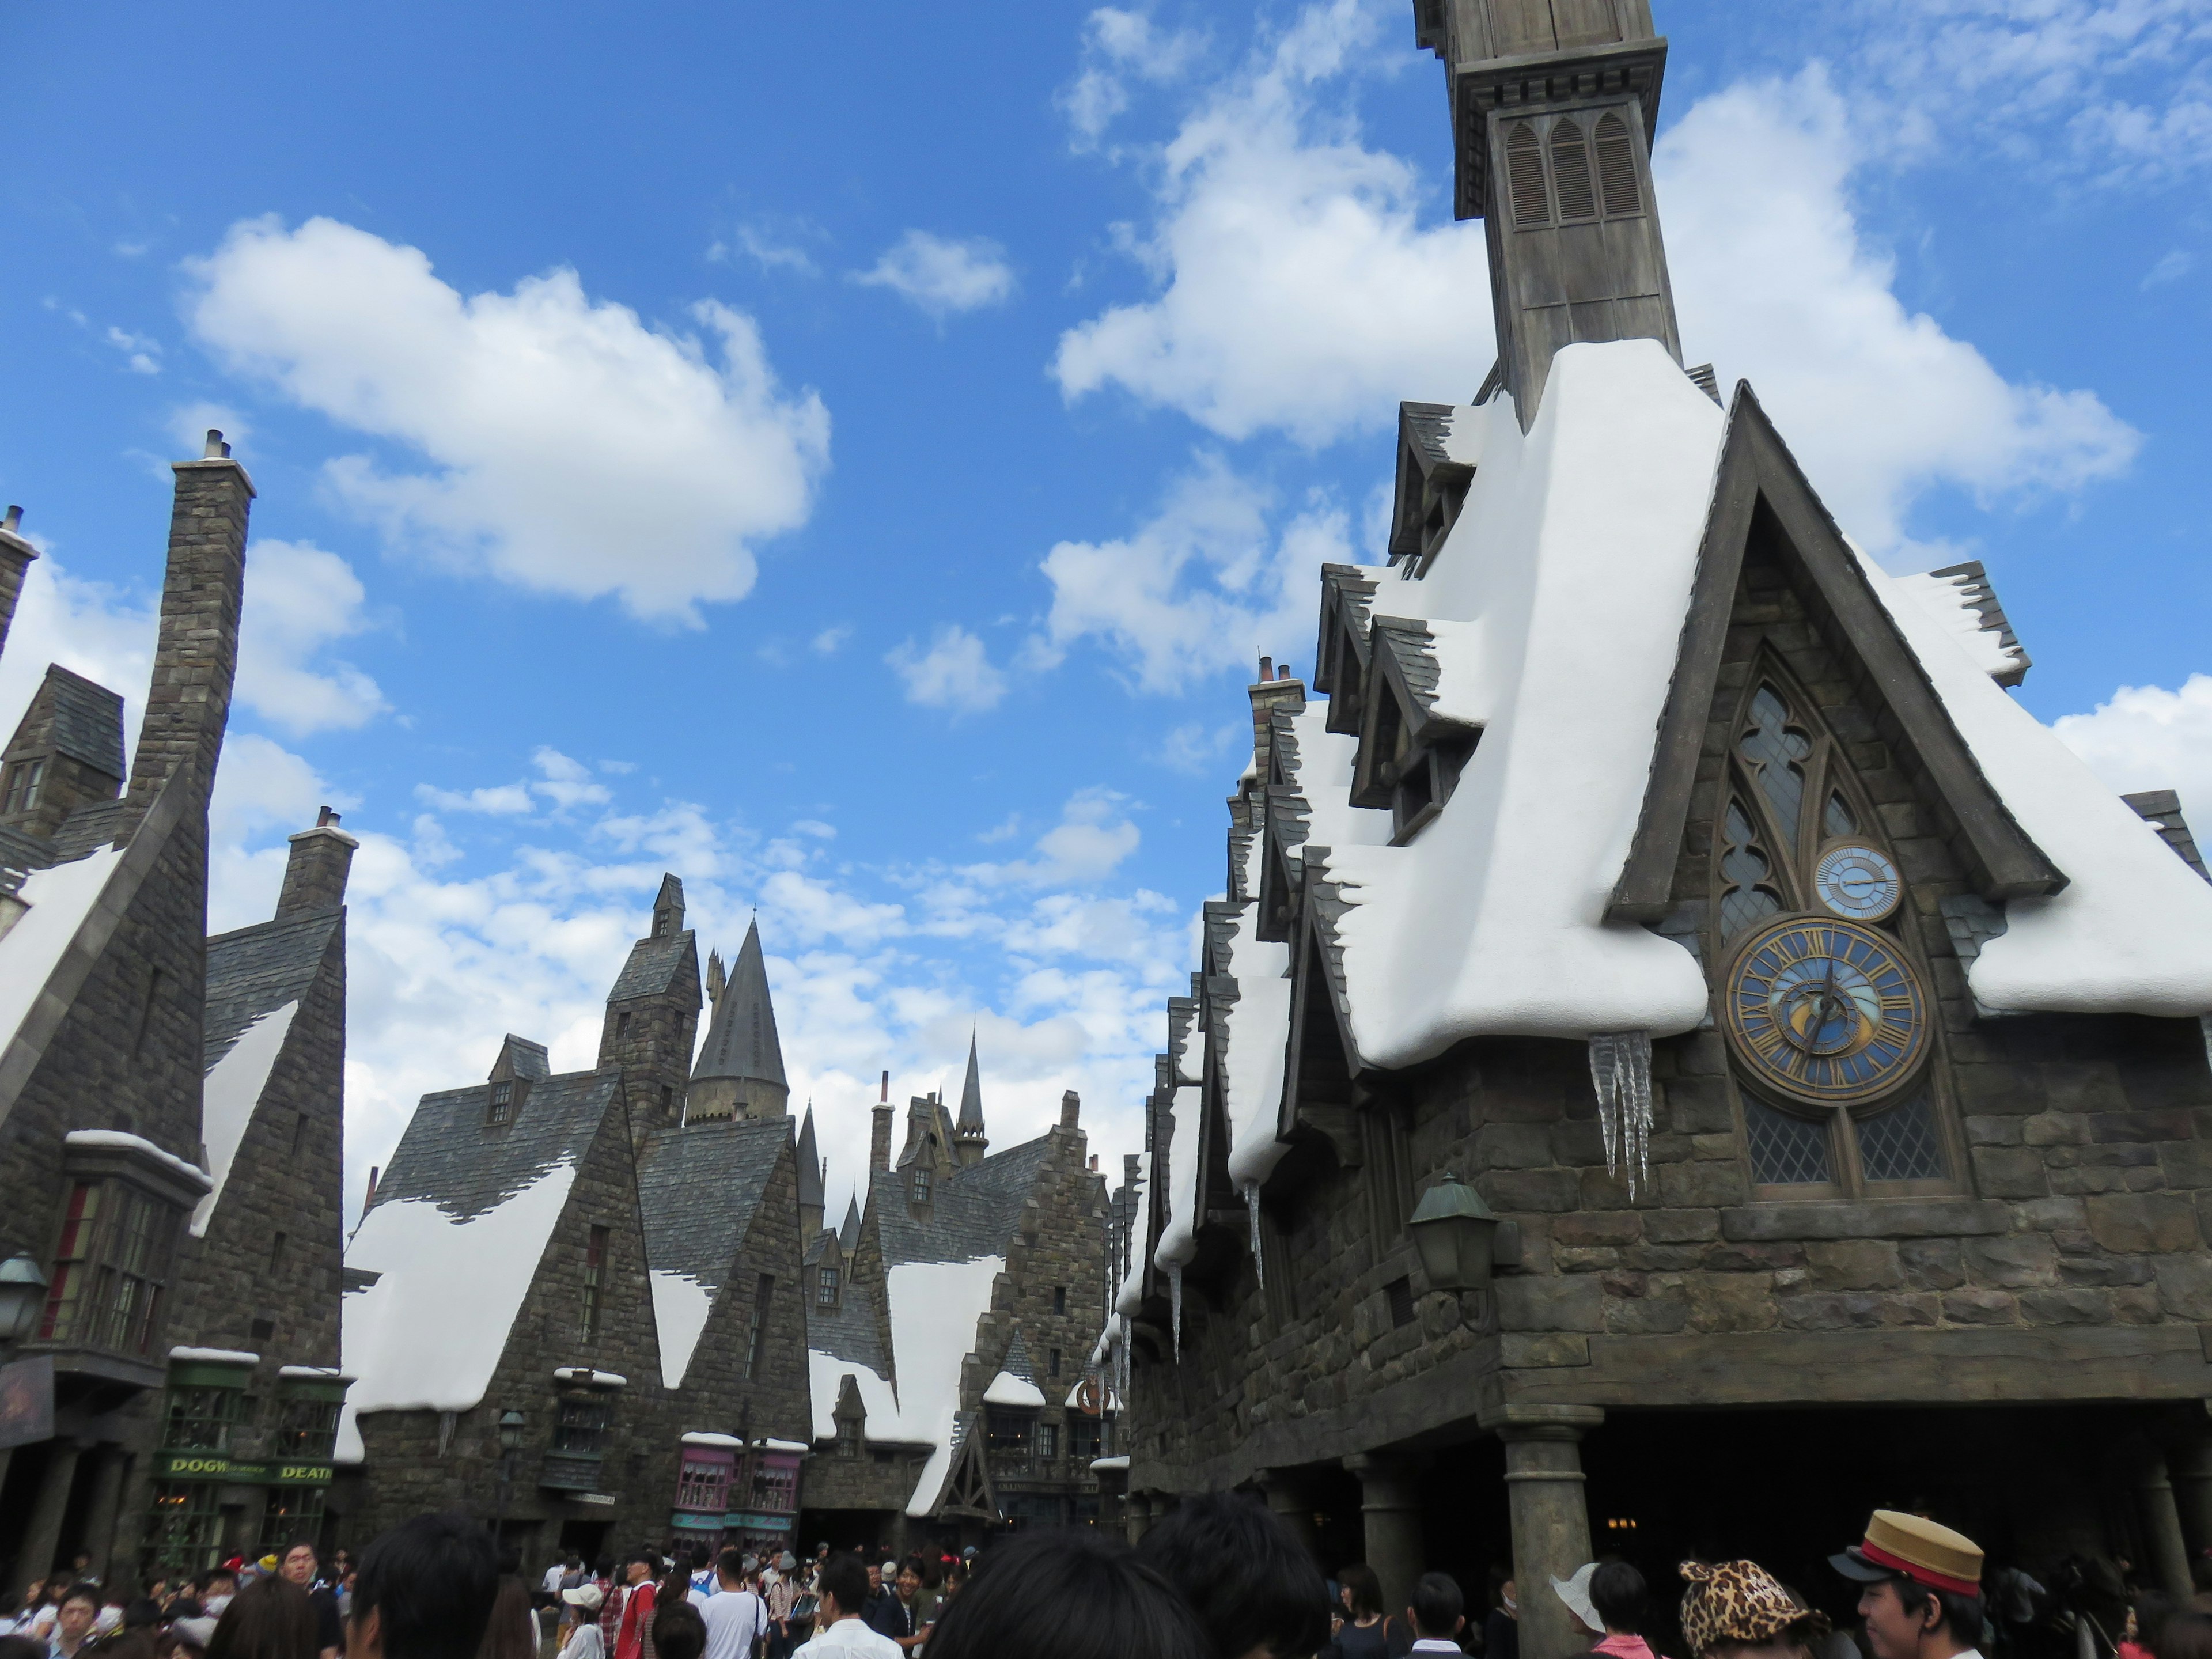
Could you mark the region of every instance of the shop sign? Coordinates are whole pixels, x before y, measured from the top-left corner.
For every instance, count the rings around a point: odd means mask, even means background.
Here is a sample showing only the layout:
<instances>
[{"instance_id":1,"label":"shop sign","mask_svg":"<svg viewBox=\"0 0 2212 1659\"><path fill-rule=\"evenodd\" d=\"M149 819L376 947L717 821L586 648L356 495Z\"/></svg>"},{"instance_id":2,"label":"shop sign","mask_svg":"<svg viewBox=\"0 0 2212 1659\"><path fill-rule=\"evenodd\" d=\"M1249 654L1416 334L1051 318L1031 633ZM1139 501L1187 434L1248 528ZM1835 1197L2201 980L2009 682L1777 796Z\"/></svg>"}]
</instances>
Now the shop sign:
<instances>
[{"instance_id":1,"label":"shop sign","mask_svg":"<svg viewBox=\"0 0 2212 1659\"><path fill-rule=\"evenodd\" d=\"M248 1485L323 1486L331 1482L333 1470L327 1463L241 1462L217 1452L167 1452L158 1455L156 1478L171 1480L212 1480Z\"/></svg>"},{"instance_id":2,"label":"shop sign","mask_svg":"<svg viewBox=\"0 0 2212 1659\"><path fill-rule=\"evenodd\" d=\"M723 1516L721 1523L726 1529L771 1533L787 1533L792 1529L794 1517L789 1513L730 1512Z\"/></svg>"}]
</instances>

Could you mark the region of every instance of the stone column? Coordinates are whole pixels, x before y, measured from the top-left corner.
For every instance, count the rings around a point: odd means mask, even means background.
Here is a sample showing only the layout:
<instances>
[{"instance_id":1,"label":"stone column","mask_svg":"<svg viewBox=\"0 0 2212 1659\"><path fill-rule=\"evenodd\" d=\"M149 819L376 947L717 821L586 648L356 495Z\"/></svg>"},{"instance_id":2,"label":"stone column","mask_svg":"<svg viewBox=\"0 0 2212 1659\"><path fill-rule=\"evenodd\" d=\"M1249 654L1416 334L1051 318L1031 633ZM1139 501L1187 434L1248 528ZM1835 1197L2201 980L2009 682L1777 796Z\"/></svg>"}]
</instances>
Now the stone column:
<instances>
[{"instance_id":1,"label":"stone column","mask_svg":"<svg viewBox=\"0 0 2212 1659\"><path fill-rule=\"evenodd\" d=\"M1592 1557L1579 1443L1585 1433L1603 1421L1602 1409L1585 1407L1509 1405L1483 1420L1504 1441L1518 1605L1521 1659L1562 1659L1587 1649L1589 1638L1549 1585L1552 1577L1566 1577Z\"/></svg>"},{"instance_id":2,"label":"stone column","mask_svg":"<svg viewBox=\"0 0 2212 1659\"><path fill-rule=\"evenodd\" d=\"M106 1444L90 1449L93 1468L89 1502L79 1547L91 1554L93 1576L105 1584L108 1580L127 1456L119 1446Z\"/></svg>"},{"instance_id":3,"label":"stone column","mask_svg":"<svg viewBox=\"0 0 2212 1659\"><path fill-rule=\"evenodd\" d=\"M2194 1560L2197 1553L2212 1547L2212 1440L2198 1439L2172 1449L2168 1454L2169 1474L2185 1537Z\"/></svg>"},{"instance_id":4,"label":"stone column","mask_svg":"<svg viewBox=\"0 0 2212 1659\"><path fill-rule=\"evenodd\" d=\"M1404 1460L1370 1453L1346 1456L1343 1466L1361 1481L1365 1561L1380 1582L1385 1612L1402 1620L1416 1582L1425 1569L1423 1530L1418 1483L1412 1465Z\"/></svg>"},{"instance_id":5,"label":"stone column","mask_svg":"<svg viewBox=\"0 0 2212 1659\"><path fill-rule=\"evenodd\" d=\"M2185 1599L2191 1593L2190 1560L2166 1461L2155 1455L2142 1466L2136 1480L2137 1503L2149 1559L2142 1565L2155 1574L2161 1588L2171 1595Z\"/></svg>"},{"instance_id":6,"label":"stone column","mask_svg":"<svg viewBox=\"0 0 2212 1659\"><path fill-rule=\"evenodd\" d=\"M1304 1479L1296 1471L1285 1469L1263 1469L1259 1477L1269 1510L1299 1541L1310 1555L1318 1557L1313 1506Z\"/></svg>"},{"instance_id":7,"label":"stone column","mask_svg":"<svg viewBox=\"0 0 2212 1659\"><path fill-rule=\"evenodd\" d=\"M76 1442L58 1439L51 1442L47 1464L10 1577L9 1591L19 1597L33 1579L46 1577L61 1551L61 1531L79 1460L80 1448Z\"/></svg>"}]
</instances>

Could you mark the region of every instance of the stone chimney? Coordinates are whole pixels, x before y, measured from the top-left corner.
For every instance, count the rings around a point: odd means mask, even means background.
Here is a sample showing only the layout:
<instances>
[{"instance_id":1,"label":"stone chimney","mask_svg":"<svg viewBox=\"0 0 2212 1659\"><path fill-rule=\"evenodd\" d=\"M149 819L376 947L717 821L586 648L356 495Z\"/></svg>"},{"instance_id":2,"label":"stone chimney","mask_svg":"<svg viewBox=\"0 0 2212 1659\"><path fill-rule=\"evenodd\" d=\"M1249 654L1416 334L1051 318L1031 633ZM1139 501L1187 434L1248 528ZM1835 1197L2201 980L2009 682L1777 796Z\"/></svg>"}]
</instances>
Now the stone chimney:
<instances>
[{"instance_id":1,"label":"stone chimney","mask_svg":"<svg viewBox=\"0 0 2212 1659\"><path fill-rule=\"evenodd\" d=\"M872 1109L872 1122L869 1167L871 1172L889 1168L893 1110L888 1101L888 1069L883 1071L878 1102Z\"/></svg>"},{"instance_id":2,"label":"stone chimney","mask_svg":"<svg viewBox=\"0 0 2212 1659\"><path fill-rule=\"evenodd\" d=\"M232 459L219 431L210 430L203 459L173 465L176 483L155 659L129 783L129 805L143 811L180 768L193 767L200 801L208 796L221 749L235 672L248 515L255 491L242 465Z\"/></svg>"},{"instance_id":3,"label":"stone chimney","mask_svg":"<svg viewBox=\"0 0 2212 1659\"><path fill-rule=\"evenodd\" d=\"M1077 1091L1070 1090L1064 1092L1060 1103L1059 1127L1072 1129L1078 1127L1079 1120L1079 1096Z\"/></svg>"},{"instance_id":4,"label":"stone chimney","mask_svg":"<svg viewBox=\"0 0 2212 1659\"><path fill-rule=\"evenodd\" d=\"M320 809L316 827L289 836L289 859L276 914L278 918L326 911L342 906L356 840L339 829L340 815L326 805Z\"/></svg>"},{"instance_id":5,"label":"stone chimney","mask_svg":"<svg viewBox=\"0 0 2212 1659\"><path fill-rule=\"evenodd\" d=\"M1287 665L1277 672L1270 658L1261 658L1259 679L1249 687L1254 731L1254 752L1256 769L1263 784L1267 776L1272 749L1271 717L1277 710L1294 714L1304 711L1306 702L1304 683L1291 678Z\"/></svg>"},{"instance_id":6,"label":"stone chimney","mask_svg":"<svg viewBox=\"0 0 2212 1659\"><path fill-rule=\"evenodd\" d=\"M18 601L29 563L38 556L35 549L19 533L21 513L20 506L9 505L0 525L0 650L4 650L5 641Z\"/></svg>"}]
</instances>

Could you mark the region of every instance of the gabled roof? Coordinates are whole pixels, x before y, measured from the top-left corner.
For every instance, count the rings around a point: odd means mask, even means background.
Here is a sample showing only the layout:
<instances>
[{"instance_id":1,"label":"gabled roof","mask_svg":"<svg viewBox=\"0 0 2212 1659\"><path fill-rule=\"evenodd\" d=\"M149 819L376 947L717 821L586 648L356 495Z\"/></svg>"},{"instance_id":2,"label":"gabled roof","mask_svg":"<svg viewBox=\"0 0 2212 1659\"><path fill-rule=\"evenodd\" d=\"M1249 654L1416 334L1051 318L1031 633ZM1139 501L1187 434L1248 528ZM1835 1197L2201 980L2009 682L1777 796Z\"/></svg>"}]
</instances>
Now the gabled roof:
<instances>
[{"instance_id":1,"label":"gabled roof","mask_svg":"<svg viewBox=\"0 0 2212 1659\"><path fill-rule=\"evenodd\" d=\"M490 1075L533 1080L544 1079L550 1075L549 1050L544 1044L509 1033L504 1037Z\"/></svg>"},{"instance_id":2,"label":"gabled roof","mask_svg":"<svg viewBox=\"0 0 2212 1659\"><path fill-rule=\"evenodd\" d=\"M411 1199L428 1200L452 1215L465 1218L489 1210L529 1186L555 1165L581 1158L618 1092L620 1073L611 1069L547 1076L536 1081L511 1121L499 1127L486 1124L489 1084L425 1095L378 1182L377 1206Z\"/></svg>"},{"instance_id":3,"label":"gabled roof","mask_svg":"<svg viewBox=\"0 0 2212 1659\"><path fill-rule=\"evenodd\" d=\"M750 925L720 997L715 1001L713 1017L692 1073L693 1080L721 1077L755 1079L787 1087L757 919Z\"/></svg>"},{"instance_id":4,"label":"gabled roof","mask_svg":"<svg viewBox=\"0 0 2212 1659\"><path fill-rule=\"evenodd\" d=\"M651 1269L679 1273L717 1294L720 1291L744 1237L758 1212L779 1158L788 1146L788 1125L785 1120L732 1118L702 1121L655 1131L637 1154L637 1183ZM533 1090L530 1099L533 1108L541 1091Z\"/></svg>"},{"instance_id":5,"label":"gabled roof","mask_svg":"<svg viewBox=\"0 0 2212 1659\"><path fill-rule=\"evenodd\" d=\"M207 990L204 1023L205 1064L211 1068L222 1059L250 1024L289 1003L299 1001L308 994L327 953L331 937L341 925L343 913L336 909L266 921L210 938L207 943Z\"/></svg>"},{"instance_id":6,"label":"gabled roof","mask_svg":"<svg viewBox=\"0 0 2212 1659\"><path fill-rule=\"evenodd\" d=\"M54 750L120 781L125 777L124 732L124 700L121 695L57 665L49 665L42 691L52 695L52 743Z\"/></svg>"},{"instance_id":7,"label":"gabled roof","mask_svg":"<svg viewBox=\"0 0 2212 1659\"><path fill-rule=\"evenodd\" d=\"M902 1179L896 1170L872 1172L870 1201L886 1267L903 1262L959 1261L1003 1254L1018 1224L1022 1205L1030 1196L1048 1157L1050 1142L1048 1134L989 1156L970 1167L956 1167L934 1185L927 1215L918 1219L909 1212Z\"/></svg>"},{"instance_id":8,"label":"gabled roof","mask_svg":"<svg viewBox=\"0 0 2212 1659\"><path fill-rule=\"evenodd\" d=\"M2184 862L2201 878L2212 881L2192 833L2183 814L2178 792L2166 789L2128 793L2121 799L2152 827Z\"/></svg>"},{"instance_id":9,"label":"gabled roof","mask_svg":"<svg viewBox=\"0 0 2212 1659\"><path fill-rule=\"evenodd\" d=\"M609 994L609 1002L664 995L678 988L687 963L696 963L696 934L689 929L667 937L636 940Z\"/></svg>"}]
</instances>

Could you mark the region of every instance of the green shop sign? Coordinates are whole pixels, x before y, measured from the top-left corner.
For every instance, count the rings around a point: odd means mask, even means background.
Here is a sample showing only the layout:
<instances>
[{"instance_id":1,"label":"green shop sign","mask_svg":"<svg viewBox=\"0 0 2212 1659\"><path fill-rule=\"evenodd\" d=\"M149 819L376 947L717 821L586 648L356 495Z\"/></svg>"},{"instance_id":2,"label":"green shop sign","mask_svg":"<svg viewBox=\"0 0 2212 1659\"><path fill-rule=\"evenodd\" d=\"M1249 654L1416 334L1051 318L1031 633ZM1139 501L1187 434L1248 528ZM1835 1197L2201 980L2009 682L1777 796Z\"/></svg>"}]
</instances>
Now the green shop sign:
<instances>
[{"instance_id":1,"label":"green shop sign","mask_svg":"<svg viewBox=\"0 0 2212 1659\"><path fill-rule=\"evenodd\" d=\"M330 1464L308 1462L242 1462L219 1453L173 1451L158 1454L155 1474L158 1480L191 1481L216 1481L250 1485L297 1486L325 1486L333 1477Z\"/></svg>"}]
</instances>

